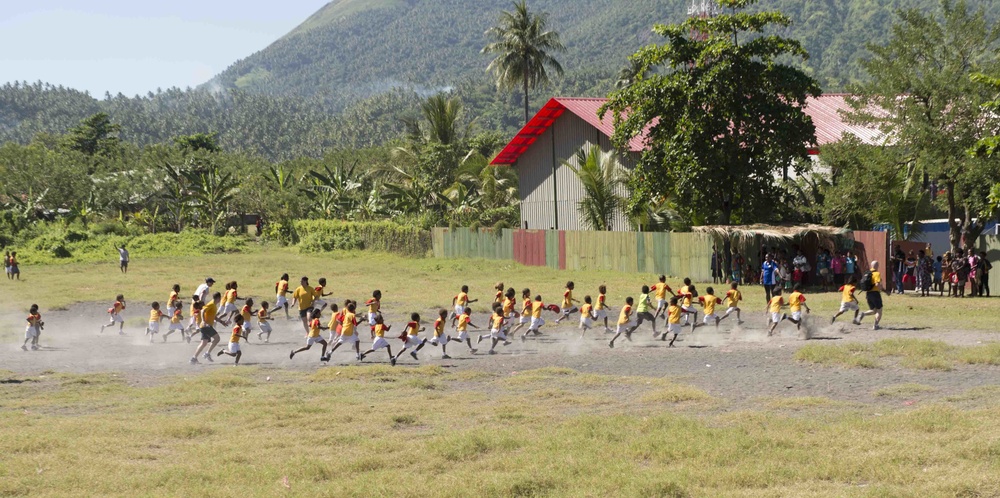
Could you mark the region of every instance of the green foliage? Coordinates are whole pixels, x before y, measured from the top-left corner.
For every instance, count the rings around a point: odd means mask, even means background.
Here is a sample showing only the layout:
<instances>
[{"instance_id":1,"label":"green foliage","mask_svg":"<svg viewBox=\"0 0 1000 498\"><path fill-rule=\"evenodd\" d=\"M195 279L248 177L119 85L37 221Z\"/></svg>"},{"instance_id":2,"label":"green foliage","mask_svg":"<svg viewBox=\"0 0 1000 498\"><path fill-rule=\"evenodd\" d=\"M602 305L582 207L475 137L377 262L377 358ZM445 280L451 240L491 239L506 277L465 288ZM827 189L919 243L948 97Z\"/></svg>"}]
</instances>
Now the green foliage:
<instances>
[{"instance_id":1,"label":"green foliage","mask_svg":"<svg viewBox=\"0 0 1000 498\"><path fill-rule=\"evenodd\" d=\"M583 186L585 197L579 202L577 207L584 224L591 229L608 231L613 230L612 222L615 214L620 212L625 203L623 196L627 176L619 163L613 154L602 152L599 146L593 145L578 151L572 161L563 161L576 175Z\"/></svg>"},{"instance_id":2,"label":"green foliage","mask_svg":"<svg viewBox=\"0 0 1000 498\"><path fill-rule=\"evenodd\" d=\"M637 64L635 82L611 94L609 103L600 112L613 111L615 126L614 143L623 151L631 139L645 132L652 147L645 152L634 174L632 211L669 197L690 209L685 216L694 224L766 221L773 216L773 202L783 193L774 178L791 169L801 174L809 161L805 144L815 142L815 127L801 109L808 97L820 93L816 82L803 72L779 60L808 57L798 41L768 32L791 24L791 19L778 11L742 12L756 1L722 0L719 5L735 10L712 18L692 18L680 24L656 25L653 31L667 39L667 43L645 47L630 58Z\"/></svg>"},{"instance_id":3,"label":"green foliage","mask_svg":"<svg viewBox=\"0 0 1000 498\"><path fill-rule=\"evenodd\" d=\"M121 125L112 122L107 114L102 112L85 119L77 126L69 130L68 136L66 137L68 148L90 156L100 155L113 156L119 152L120 142L119 134L121 130Z\"/></svg>"},{"instance_id":4,"label":"green foliage","mask_svg":"<svg viewBox=\"0 0 1000 498\"><path fill-rule=\"evenodd\" d=\"M362 249L387 252L407 256L424 257L431 249L430 232L416 228L404 226L390 222L352 222L328 220L305 220L294 222L294 229L302 241L300 249L305 252L316 252L334 250Z\"/></svg>"}]
</instances>

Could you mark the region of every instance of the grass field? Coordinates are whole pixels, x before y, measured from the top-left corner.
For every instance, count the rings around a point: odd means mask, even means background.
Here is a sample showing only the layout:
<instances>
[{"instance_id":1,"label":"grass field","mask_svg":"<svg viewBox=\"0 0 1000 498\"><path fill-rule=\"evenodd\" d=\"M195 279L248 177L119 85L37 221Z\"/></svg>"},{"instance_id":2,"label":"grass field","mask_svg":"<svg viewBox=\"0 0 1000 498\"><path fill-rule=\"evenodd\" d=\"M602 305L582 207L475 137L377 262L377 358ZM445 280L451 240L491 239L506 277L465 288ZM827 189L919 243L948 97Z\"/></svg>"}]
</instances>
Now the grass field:
<instances>
[{"instance_id":1,"label":"grass field","mask_svg":"<svg viewBox=\"0 0 1000 498\"><path fill-rule=\"evenodd\" d=\"M120 495L235 496L611 496L991 496L1000 486L1000 429L995 395L984 407L968 410L947 402L881 415L870 408L845 406L819 398L791 399L752 411L725 412L724 403L696 389L662 380L578 374L566 369L544 369L507 377L477 374L450 374L440 368L392 369L385 367L327 369L305 376L251 368L167 380L156 386L132 386L119 376L51 374L27 379L6 373L0 446L5 449L0 472L0 496Z\"/></svg>"},{"instance_id":2,"label":"grass field","mask_svg":"<svg viewBox=\"0 0 1000 498\"><path fill-rule=\"evenodd\" d=\"M186 368L187 345L115 346L128 354L170 356L173 370L128 369L112 362L88 373L70 372L59 363L87 344L112 344L118 337L76 334L72 346L22 360L52 363L0 372L0 496L596 496L997 496L1000 480L1000 355L994 322L1000 299L959 300L887 296L885 331L858 328L838 340L719 344L666 350L640 343L633 349L581 349L573 363L583 368L539 367L532 356L466 357L464 363L437 362L425 351L422 366L353 365L263 362L261 366ZM278 274L326 276L336 297L365 298L375 287L384 291L383 307L399 313L446 306L461 284L471 285L473 297L489 302L497 279L557 302L566 280L575 280L579 298L606 283L613 308L656 276L601 272L563 272L502 262L411 259L372 253L301 254L291 249L265 249L249 253L134 261L128 276L119 274L116 263L25 267L22 282L0 282L2 314L17 318L28 304L36 301L49 316L78 303L107 302L122 292L145 314L145 302L164 299L172 283L181 283L184 296L207 276L241 282L241 294L270 299ZM809 294L814 320L827 326L840 294ZM748 287L744 314L764 315L760 288ZM548 358L571 338L555 333L533 356ZM21 329L12 317L0 337L12 355ZM255 344L249 357L280 356L286 351ZM737 396L721 387L736 383L751 386Z\"/></svg>"}]
</instances>

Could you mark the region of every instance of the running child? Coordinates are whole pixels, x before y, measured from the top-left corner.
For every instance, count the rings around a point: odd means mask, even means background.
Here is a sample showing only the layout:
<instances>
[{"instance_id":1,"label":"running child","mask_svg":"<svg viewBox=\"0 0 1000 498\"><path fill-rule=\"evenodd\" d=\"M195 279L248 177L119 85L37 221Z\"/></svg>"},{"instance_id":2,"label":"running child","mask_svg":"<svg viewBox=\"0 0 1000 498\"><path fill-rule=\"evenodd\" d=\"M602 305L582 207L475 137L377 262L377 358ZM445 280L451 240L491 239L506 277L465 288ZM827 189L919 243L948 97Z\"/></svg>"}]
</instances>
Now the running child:
<instances>
[{"instance_id":1,"label":"running child","mask_svg":"<svg viewBox=\"0 0 1000 498\"><path fill-rule=\"evenodd\" d=\"M658 283L653 284L651 288L655 293L655 297L657 301L657 307L654 318L657 318L664 313L668 305L666 294L669 292L672 296L676 295L670 287L666 283L666 276L660 274Z\"/></svg>"},{"instance_id":2,"label":"running child","mask_svg":"<svg viewBox=\"0 0 1000 498\"><path fill-rule=\"evenodd\" d=\"M253 309L254 300L251 298L247 298L244 305L241 308L239 314L243 319L242 325L244 329L243 335L248 336L251 328L251 320L255 313ZM249 342L248 337L245 337L243 338Z\"/></svg>"},{"instance_id":3,"label":"running child","mask_svg":"<svg viewBox=\"0 0 1000 498\"><path fill-rule=\"evenodd\" d=\"M631 341L630 337L631 331L636 322L632 320L632 314L634 301L632 297L626 297L625 306L621 309L615 334L609 343L609 348L614 348L615 341L624 333L627 340Z\"/></svg>"},{"instance_id":4,"label":"running child","mask_svg":"<svg viewBox=\"0 0 1000 498\"><path fill-rule=\"evenodd\" d=\"M394 367L399 357L410 347L416 348L410 354L414 360L419 361L417 354L424 346L427 341L418 335L426 330L424 327L420 327L420 315L417 313L411 313L411 320L407 325L403 333L399 337L404 343L403 347L396 355L391 362Z\"/></svg>"},{"instance_id":5,"label":"running child","mask_svg":"<svg viewBox=\"0 0 1000 498\"><path fill-rule=\"evenodd\" d=\"M230 324L222 319L218 316L218 307L221 302L222 294L217 291L208 302L201 306L199 329L201 334L201 341L189 363L194 364L198 364L198 358L199 354L208 361L213 362L212 351L220 341L220 337L213 325L217 322L227 326Z\"/></svg>"},{"instance_id":6,"label":"running child","mask_svg":"<svg viewBox=\"0 0 1000 498\"><path fill-rule=\"evenodd\" d=\"M368 306L368 313L367 317L369 326L373 328L376 323L375 318L382 313L380 313L380 301L382 294L380 290L375 290L372 295L372 298L366 301L365 305Z\"/></svg>"},{"instance_id":7,"label":"running child","mask_svg":"<svg viewBox=\"0 0 1000 498\"><path fill-rule=\"evenodd\" d=\"M343 304L339 309L335 303L331 309L333 314L328 325L330 329L330 338L329 343L333 344L339 340L343 327L343 321L348 307L353 301L349 299L346 299Z\"/></svg>"},{"instance_id":8,"label":"running child","mask_svg":"<svg viewBox=\"0 0 1000 498\"><path fill-rule=\"evenodd\" d=\"M237 300L242 301L245 299L238 297L238 284L235 280L226 285L228 290L227 290L223 298L223 305L219 313L220 317L223 319L230 320L238 314L239 310L236 304Z\"/></svg>"},{"instance_id":9,"label":"running child","mask_svg":"<svg viewBox=\"0 0 1000 498\"><path fill-rule=\"evenodd\" d=\"M179 295L181 289L179 284L174 284L170 293L168 297L166 311L165 315L168 317L172 317L174 315L174 311L180 307L179 300L180 300Z\"/></svg>"},{"instance_id":10,"label":"running child","mask_svg":"<svg viewBox=\"0 0 1000 498\"><path fill-rule=\"evenodd\" d=\"M584 297L584 304L580 307L581 315L580 319L581 339L584 338L586 331L593 327L593 319L597 319L593 309L592 299L590 295Z\"/></svg>"},{"instance_id":11,"label":"running child","mask_svg":"<svg viewBox=\"0 0 1000 498\"><path fill-rule=\"evenodd\" d=\"M531 319L529 327L521 337L522 342L526 340L526 336L530 333L537 335L542 335L539 328L545 324L545 320L541 317L541 313L545 306L540 295L536 295L534 300L531 304Z\"/></svg>"},{"instance_id":12,"label":"running child","mask_svg":"<svg viewBox=\"0 0 1000 498\"><path fill-rule=\"evenodd\" d=\"M655 316L651 311L650 286L642 285L641 292L635 311L636 323L631 329L626 331L626 338L630 338L631 334L637 330L639 326L646 321L650 321L653 331L653 339L657 338L660 334L656 331L656 323Z\"/></svg>"},{"instance_id":13,"label":"running child","mask_svg":"<svg viewBox=\"0 0 1000 498\"><path fill-rule=\"evenodd\" d=\"M155 334L159 334L160 324L164 316L163 312L161 311L159 302L153 302L151 305L150 317L146 331L144 335L148 335L150 338L150 343L154 343Z\"/></svg>"},{"instance_id":14,"label":"running child","mask_svg":"<svg viewBox=\"0 0 1000 498\"><path fill-rule=\"evenodd\" d=\"M599 293L594 311L596 320L603 320L606 334L611 332L608 321L608 308L606 304L606 296L607 290L605 285L599 285Z\"/></svg>"},{"instance_id":15,"label":"running child","mask_svg":"<svg viewBox=\"0 0 1000 498\"><path fill-rule=\"evenodd\" d=\"M359 361L363 361L366 356L380 349L385 348L387 351L391 365L395 365L395 358L392 353L390 344L385 338L385 333L390 329L390 325L385 325L382 316L378 316L376 319L376 324L373 332L375 336L371 349L359 355Z\"/></svg>"},{"instance_id":16,"label":"running child","mask_svg":"<svg viewBox=\"0 0 1000 498\"><path fill-rule=\"evenodd\" d=\"M703 324L707 325L713 322L717 330L722 319L715 313L715 306L724 302L714 295L714 290L711 286L706 289L706 295L700 296L698 299L703 308L704 312Z\"/></svg>"},{"instance_id":17,"label":"running child","mask_svg":"<svg viewBox=\"0 0 1000 498\"><path fill-rule=\"evenodd\" d=\"M523 327L530 324L531 317L532 301L530 295L530 289L526 288L521 292L522 304L521 310L517 325L510 331L509 335L515 335Z\"/></svg>"},{"instance_id":18,"label":"running child","mask_svg":"<svg viewBox=\"0 0 1000 498\"><path fill-rule=\"evenodd\" d=\"M736 312L737 318L737 325L741 325L743 322L741 319L741 310L739 307L739 302L743 300L742 292L738 289L739 283L734 281L731 285L731 289L727 292L725 302L728 307L724 316L719 320L728 318L733 312Z\"/></svg>"},{"instance_id":19,"label":"running child","mask_svg":"<svg viewBox=\"0 0 1000 498\"><path fill-rule=\"evenodd\" d=\"M852 321L856 326L860 324L859 320L860 307L855 294L857 290L855 277L850 276L845 284L839 288L842 294L842 299L839 311L831 319L831 324L834 324L837 318L848 311L853 311L854 315Z\"/></svg>"},{"instance_id":20,"label":"running child","mask_svg":"<svg viewBox=\"0 0 1000 498\"><path fill-rule=\"evenodd\" d=\"M505 287L503 282L499 282L493 287L496 291L494 303L502 303L504 296L504 291Z\"/></svg>"},{"instance_id":21,"label":"running child","mask_svg":"<svg viewBox=\"0 0 1000 498\"><path fill-rule=\"evenodd\" d=\"M175 332L180 332L182 339L190 343L190 338L187 336L183 322L182 304L179 300L175 302L175 307L169 318L170 322L167 332L163 336L163 342L167 342L168 336Z\"/></svg>"},{"instance_id":22,"label":"running child","mask_svg":"<svg viewBox=\"0 0 1000 498\"><path fill-rule=\"evenodd\" d=\"M115 301L108 310L110 323L101 326L101 333L103 333L104 329L109 326L113 327L117 323L119 326L119 335L125 335L123 330L124 324L124 320L122 313L126 308L126 303L123 295L118 294Z\"/></svg>"},{"instance_id":23,"label":"running child","mask_svg":"<svg viewBox=\"0 0 1000 498\"><path fill-rule=\"evenodd\" d=\"M324 312L328 305L328 303L323 298L333 294L324 292L327 284L326 278L318 278L318 284L315 288L315 300L312 307Z\"/></svg>"},{"instance_id":24,"label":"running child","mask_svg":"<svg viewBox=\"0 0 1000 498\"><path fill-rule=\"evenodd\" d=\"M467 307L463 310L463 314L459 316L457 326L458 335L455 338L449 337L449 341L454 340L460 342L465 341L471 354L475 354L477 350L471 346L471 339L468 333L468 327L478 328L477 326L471 323L471 308Z\"/></svg>"},{"instance_id":25,"label":"running child","mask_svg":"<svg viewBox=\"0 0 1000 498\"><path fill-rule=\"evenodd\" d=\"M679 294L681 298L679 301L684 312L684 324L688 325L690 322L692 333L697 325L697 312L693 306L694 298L698 297L698 293L696 287L690 283L690 279L685 278L685 286Z\"/></svg>"},{"instance_id":26,"label":"running child","mask_svg":"<svg viewBox=\"0 0 1000 498\"><path fill-rule=\"evenodd\" d=\"M495 303L493 309L493 314L491 318L491 330L490 334L491 342L491 347L487 354L492 355L496 355L495 347L502 339L504 347L510 344L504 331L504 325L505 319L501 305ZM480 340L482 340L482 336L480 336Z\"/></svg>"},{"instance_id":27,"label":"running child","mask_svg":"<svg viewBox=\"0 0 1000 498\"><path fill-rule=\"evenodd\" d=\"M789 308L791 312L791 316L787 319L796 325L796 330L800 331L804 320L802 316L802 308L804 307L808 315L812 312L806 302L806 298L802 291L801 284L796 284L793 289L793 291L789 297Z\"/></svg>"},{"instance_id":28,"label":"running child","mask_svg":"<svg viewBox=\"0 0 1000 498\"><path fill-rule=\"evenodd\" d=\"M668 334L673 334L668 344L668 347L674 347L674 343L683 329L680 318L688 313L680 306L681 300L680 296L675 296L670 299L670 304L667 310L667 330L660 339L665 341Z\"/></svg>"},{"instance_id":29,"label":"running child","mask_svg":"<svg viewBox=\"0 0 1000 498\"><path fill-rule=\"evenodd\" d=\"M44 328L44 322L42 322L38 304L32 304L29 309L29 314L26 320L27 324L24 343L23 342L21 349L28 352L28 345L30 341L32 351L40 349L39 343L40 333Z\"/></svg>"},{"instance_id":30,"label":"running child","mask_svg":"<svg viewBox=\"0 0 1000 498\"><path fill-rule=\"evenodd\" d=\"M356 328L359 322L356 317L356 303L347 299L343 313L339 323L341 327L337 340L337 343L333 345L328 358L343 344L353 345L357 360L360 361L364 358L360 351L360 343ZM388 330L388 326L382 331ZM381 320L380 316L376 319Z\"/></svg>"},{"instance_id":31,"label":"running child","mask_svg":"<svg viewBox=\"0 0 1000 498\"><path fill-rule=\"evenodd\" d=\"M321 312L317 310L311 314L311 318L309 322L309 330L306 336L306 344L304 347L291 351L289 357L290 360L294 358L295 354L309 350L313 344L320 344L322 347L320 360L323 362L328 362L330 358L327 354L328 343L321 335L321 331L327 328L320 323Z\"/></svg>"},{"instance_id":32,"label":"running child","mask_svg":"<svg viewBox=\"0 0 1000 498\"><path fill-rule=\"evenodd\" d=\"M187 342L190 342L191 338L196 330L200 327L201 318L200 316L203 305L198 296L194 295L189 310L190 317L188 326L184 331L187 337Z\"/></svg>"},{"instance_id":33,"label":"running child","mask_svg":"<svg viewBox=\"0 0 1000 498\"><path fill-rule=\"evenodd\" d=\"M269 304L266 300L261 303L261 308L257 310L256 314L257 318L258 334L258 340L263 339L264 343L269 343L269 338L272 332L272 327L268 321L272 318L269 309Z\"/></svg>"},{"instance_id":34,"label":"running child","mask_svg":"<svg viewBox=\"0 0 1000 498\"><path fill-rule=\"evenodd\" d=\"M289 276L286 272L280 278L275 287L276 296L275 309L281 308L283 307L286 315L286 319L290 320L289 309L289 304L286 296L289 291Z\"/></svg>"},{"instance_id":35,"label":"running child","mask_svg":"<svg viewBox=\"0 0 1000 498\"><path fill-rule=\"evenodd\" d=\"M453 297L453 303L454 311L451 316L453 329L456 325L457 319L463 312L465 308L470 304L477 302L479 300L470 300L468 295L469 289L468 285L462 285L459 293Z\"/></svg>"},{"instance_id":36,"label":"running child","mask_svg":"<svg viewBox=\"0 0 1000 498\"><path fill-rule=\"evenodd\" d=\"M780 293L782 293L780 288L775 288L772 292L772 297L768 303L767 308L770 318L770 326L768 332L768 337L772 336L773 333L778 324L788 318L787 314L782 313L782 307L788 307Z\"/></svg>"},{"instance_id":37,"label":"running child","mask_svg":"<svg viewBox=\"0 0 1000 498\"><path fill-rule=\"evenodd\" d=\"M573 298L573 291L575 287L574 281L567 282L563 297L562 306L562 315L557 319L555 323L559 323L563 320L568 318L573 313L580 310L573 304L580 302Z\"/></svg>"},{"instance_id":38,"label":"running child","mask_svg":"<svg viewBox=\"0 0 1000 498\"><path fill-rule=\"evenodd\" d=\"M442 308L439 312L439 318L434 323L434 328L433 337L430 342L434 347L440 345L442 349L442 359L450 359L451 357L447 355L446 346L449 341L449 337L445 333L445 328L448 318L448 311Z\"/></svg>"},{"instance_id":39,"label":"running child","mask_svg":"<svg viewBox=\"0 0 1000 498\"><path fill-rule=\"evenodd\" d=\"M238 365L242 355L239 340L247 338L247 331L249 324L244 319L242 315L236 315L234 319L234 325L232 331L230 340L227 348L218 350L217 357L224 354L235 358L234 365Z\"/></svg>"},{"instance_id":40,"label":"running child","mask_svg":"<svg viewBox=\"0 0 1000 498\"><path fill-rule=\"evenodd\" d=\"M508 288L502 301L502 308L505 319L504 326L505 326L504 333L505 335L509 336L515 318L518 318L519 314L515 311L516 301L516 294L514 288Z\"/></svg>"}]
</instances>

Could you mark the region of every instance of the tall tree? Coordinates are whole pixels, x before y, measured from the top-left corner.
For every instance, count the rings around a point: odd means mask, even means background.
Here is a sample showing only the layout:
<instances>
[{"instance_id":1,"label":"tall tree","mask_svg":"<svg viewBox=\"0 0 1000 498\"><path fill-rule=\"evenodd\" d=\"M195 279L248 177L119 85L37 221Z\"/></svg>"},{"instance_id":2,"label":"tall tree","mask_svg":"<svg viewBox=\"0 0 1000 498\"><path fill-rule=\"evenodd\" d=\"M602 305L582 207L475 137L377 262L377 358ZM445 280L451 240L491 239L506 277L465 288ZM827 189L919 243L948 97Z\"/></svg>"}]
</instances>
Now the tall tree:
<instances>
[{"instance_id":1,"label":"tall tree","mask_svg":"<svg viewBox=\"0 0 1000 498\"><path fill-rule=\"evenodd\" d=\"M563 161L577 176L583 186L585 197L578 204L577 208L584 224L593 230L611 231L615 213L621 213L625 203L623 197L626 177L621 166L613 154L604 152L596 145L577 151L573 161Z\"/></svg>"},{"instance_id":2,"label":"tall tree","mask_svg":"<svg viewBox=\"0 0 1000 498\"><path fill-rule=\"evenodd\" d=\"M757 0L719 0L719 5L731 12L708 18L691 18L680 24L656 25L652 30L667 39L665 44L647 46L631 56L633 73L650 75L612 93L601 114L611 110L615 125L614 144L624 151L632 138L645 135L647 149L629 181L632 197L629 211L670 198L679 206L684 206L691 222L745 223L766 220L773 215L773 204L783 188L776 180L790 169L801 174L809 164L807 145L815 142L815 127L802 110L808 97L820 94L815 80L784 62L808 56L798 41L766 32L772 27L784 28L792 23L788 16L776 11L744 12Z\"/></svg>"},{"instance_id":3,"label":"tall tree","mask_svg":"<svg viewBox=\"0 0 1000 498\"><path fill-rule=\"evenodd\" d=\"M928 181L935 181L946 191L943 200L950 226L950 241L954 251L964 242L971 245L982 231L986 220L980 214L986 206L990 185L1000 180L992 170L996 169L993 159L968 154L969 150L989 134L990 112L986 105L993 96L989 88L971 79L973 73L991 73L997 71L999 59L1000 25L988 22L983 10L970 11L965 1L942 0L936 13L926 13L916 9L899 10L888 43L868 46L871 57L862 62L871 79L853 89L857 97L851 100L854 121L876 127L891 139L899 153L927 175Z\"/></svg>"},{"instance_id":4,"label":"tall tree","mask_svg":"<svg viewBox=\"0 0 1000 498\"><path fill-rule=\"evenodd\" d=\"M102 155L111 156L120 152L120 141L119 134L122 126L112 122L108 114L102 112L93 115L85 119L77 126L70 130L66 138L67 144L70 149L78 151L90 156Z\"/></svg>"},{"instance_id":5,"label":"tall tree","mask_svg":"<svg viewBox=\"0 0 1000 498\"><path fill-rule=\"evenodd\" d=\"M536 14L530 12L525 0L514 3L514 11L501 13L498 24L488 29L485 34L494 41L482 48L482 54L496 54L496 58L487 66L487 71L494 74L498 88L508 90L521 86L524 93L524 102L525 124L530 119L529 90L549 84L548 67L558 75L563 75L563 67L551 53L564 51L565 47L561 44L558 32L547 30L548 14L544 12Z\"/></svg>"}]
</instances>

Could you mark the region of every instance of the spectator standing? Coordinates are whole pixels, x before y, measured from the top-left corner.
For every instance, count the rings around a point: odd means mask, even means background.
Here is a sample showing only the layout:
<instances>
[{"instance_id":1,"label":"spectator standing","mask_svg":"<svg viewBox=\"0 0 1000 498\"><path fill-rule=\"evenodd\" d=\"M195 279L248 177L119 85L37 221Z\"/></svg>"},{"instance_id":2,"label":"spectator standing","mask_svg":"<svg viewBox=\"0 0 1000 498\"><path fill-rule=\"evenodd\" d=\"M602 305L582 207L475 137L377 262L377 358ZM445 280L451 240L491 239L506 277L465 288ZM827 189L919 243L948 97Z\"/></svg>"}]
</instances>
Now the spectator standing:
<instances>
[{"instance_id":1,"label":"spectator standing","mask_svg":"<svg viewBox=\"0 0 1000 498\"><path fill-rule=\"evenodd\" d=\"M845 273L848 278L855 275L857 271L857 258L852 251L847 251L845 259Z\"/></svg>"},{"instance_id":2,"label":"spectator standing","mask_svg":"<svg viewBox=\"0 0 1000 498\"><path fill-rule=\"evenodd\" d=\"M822 291L828 291L829 283L832 279L832 276L830 267L831 263L830 251L824 248L819 250L816 257L817 267L817 273L819 278Z\"/></svg>"},{"instance_id":3,"label":"spectator standing","mask_svg":"<svg viewBox=\"0 0 1000 498\"><path fill-rule=\"evenodd\" d=\"M990 297L989 278L989 273L992 268L992 264L988 260L986 251L980 251L980 264L978 272L979 296Z\"/></svg>"},{"instance_id":4,"label":"spectator standing","mask_svg":"<svg viewBox=\"0 0 1000 498\"><path fill-rule=\"evenodd\" d=\"M811 270L811 267L806 257L801 249L798 249L795 257L793 258L792 263L794 270L800 272L800 282L804 289L808 284L808 274Z\"/></svg>"},{"instance_id":5,"label":"spectator standing","mask_svg":"<svg viewBox=\"0 0 1000 498\"><path fill-rule=\"evenodd\" d=\"M978 277L980 261L978 254L973 249L969 248L968 251L968 259L970 270L969 278L970 288L970 297L976 297L979 293L979 288Z\"/></svg>"},{"instance_id":6,"label":"spectator standing","mask_svg":"<svg viewBox=\"0 0 1000 498\"><path fill-rule=\"evenodd\" d=\"M762 272L761 279L761 283L764 288L767 303L770 302L777 269L777 264L773 259L772 254L766 254L761 268Z\"/></svg>"},{"instance_id":7,"label":"spectator standing","mask_svg":"<svg viewBox=\"0 0 1000 498\"><path fill-rule=\"evenodd\" d=\"M120 271L123 273L127 273L128 269L129 260L129 253L126 248L125 243L119 248L115 243L114 248L118 251L120 258Z\"/></svg>"},{"instance_id":8,"label":"spectator standing","mask_svg":"<svg viewBox=\"0 0 1000 498\"><path fill-rule=\"evenodd\" d=\"M895 284L895 291L900 294L904 294L903 279L905 273L906 255L902 250L900 246L896 245L892 261L893 280Z\"/></svg>"},{"instance_id":9,"label":"spectator standing","mask_svg":"<svg viewBox=\"0 0 1000 498\"><path fill-rule=\"evenodd\" d=\"M711 271L713 279L713 283L721 283L723 279L722 278L722 264L720 256L718 251L717 246L713 245L713 251L711 257Z\"/></svg>"},{"instance_id":10,"label":"spectator standing","mask_svg":"<svg viewBox=\"0 0 1000 498\"><path fill-rule=\"evenodd\" d=\"M734 250L732 260L732 281L741 285L745 283L743 279L743 270L745 262L744 258L738 251Z\"/></svg>"},{"instance_id":11,"label":"spectator standing","mask_svg":"<svg viewBox=\"0 0 1000 498\"><path fill-rule=\"evenodd\" d=\"M833 276L834 287L839 287L845 284L846 281L844 277L844 268L846 259L843 253L839 251L836 251L831 261L831 269Z\"/></svg>"},{"instance_id":12,"label":"spectator standing","mask_svg":"<svg viewBox=\"0 0 1000 498\"><path fill-rule=\"evenodd\" d=\"M918 256L911 250L909 252L905 262L904 285L910 284L914 285L914 290L918 289L916 282L916 272L918 264Z\"/></svg>"},{"instance_id":13,"label":"spectator standing","mask_svg":"<svg viewBox=\"0 0 1000 498\"><path fill-rule=\"evenodd\" d=\"M932 258L928 256L925 251L921 250L918 255L916 288L921 296L929 296L931 288L933 267Z\"/></svg>"}]
</instances>

